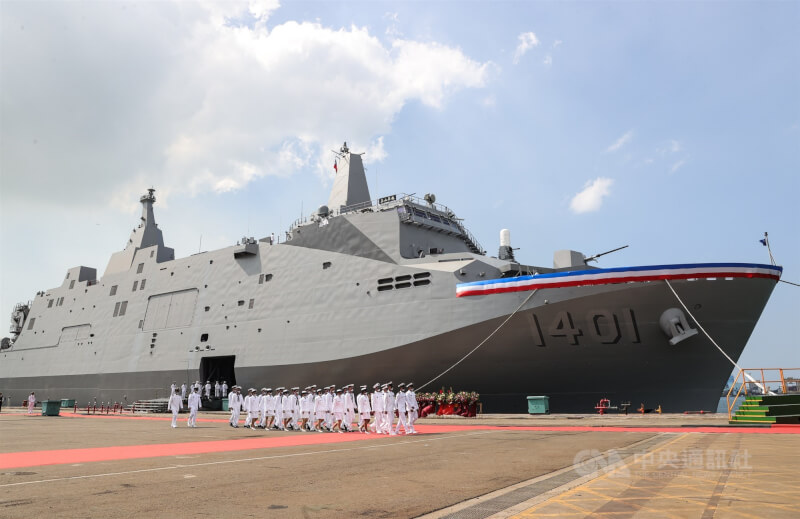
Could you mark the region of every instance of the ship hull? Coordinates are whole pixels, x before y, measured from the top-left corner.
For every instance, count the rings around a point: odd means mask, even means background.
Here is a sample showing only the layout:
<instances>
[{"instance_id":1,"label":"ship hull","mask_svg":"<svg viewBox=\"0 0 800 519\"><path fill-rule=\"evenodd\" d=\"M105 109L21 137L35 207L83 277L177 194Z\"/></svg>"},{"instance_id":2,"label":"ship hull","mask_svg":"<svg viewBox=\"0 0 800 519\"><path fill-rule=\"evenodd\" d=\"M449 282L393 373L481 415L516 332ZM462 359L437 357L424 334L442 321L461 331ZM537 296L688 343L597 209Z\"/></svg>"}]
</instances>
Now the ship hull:
<instances>
[{"instance_id":1,"label":"ship hull","mask_svg":"<svg viewBox=\"0 0 800 519\"><path fill-rule=\"evenodd\" d=\"M245 387L370 384L380 381L415 382L418 394L447 388L480 392L485 412L527 412L527 396L549 395L551 413L590 413L601 398L609 398L613 405L623 401L653 409L660 405L665 412L715 411L721 390L733 366L702 332L672 345L658 321L666 310L682 306L663 280L596 287L486 295L468 298L471 313L482 306L520 301L519 310L410 343L362 355L316 362L275 365L246 365L234 356L199 352L200 368L75 375L52 375L44 377L8 377L3 383L4 392L17 404L31 391L53 398L76 398L81 406L86 402L131 402L141 398L166 397L168 381L184 382L214 377L215 358L229 359L233 371L216 372ZM671 281L673 287L697 320L686 317L692 329L701 325L733 361L739 358L776 283L775 279L721 278ZM454 308L462 303L453 298Z\"/></svg>"}]
</instances>

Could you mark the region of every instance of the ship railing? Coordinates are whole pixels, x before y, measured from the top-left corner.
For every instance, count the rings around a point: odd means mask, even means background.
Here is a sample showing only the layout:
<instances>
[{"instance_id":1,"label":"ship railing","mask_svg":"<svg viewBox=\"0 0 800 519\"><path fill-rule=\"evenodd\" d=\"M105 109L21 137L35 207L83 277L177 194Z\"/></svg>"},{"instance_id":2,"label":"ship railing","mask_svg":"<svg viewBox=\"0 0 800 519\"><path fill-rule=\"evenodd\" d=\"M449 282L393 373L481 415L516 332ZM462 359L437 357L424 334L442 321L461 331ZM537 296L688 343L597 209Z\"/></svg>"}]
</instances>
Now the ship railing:
<instances>
[{"instance_id":1,"label":"ship railing","mask_svg":"<svg viewBox=\"0 0 800 519\"><path fill-rule=\"evenodd\" d=\"M772 393L781 394L800 394L800 368L756 368L754 369L740 369L734 378L726 395L726 400L729 421L734 413L734 408L740 397L754 394L768 395ZM773 389L769 384L778 384Z\"/></svg>"}]
</instances>

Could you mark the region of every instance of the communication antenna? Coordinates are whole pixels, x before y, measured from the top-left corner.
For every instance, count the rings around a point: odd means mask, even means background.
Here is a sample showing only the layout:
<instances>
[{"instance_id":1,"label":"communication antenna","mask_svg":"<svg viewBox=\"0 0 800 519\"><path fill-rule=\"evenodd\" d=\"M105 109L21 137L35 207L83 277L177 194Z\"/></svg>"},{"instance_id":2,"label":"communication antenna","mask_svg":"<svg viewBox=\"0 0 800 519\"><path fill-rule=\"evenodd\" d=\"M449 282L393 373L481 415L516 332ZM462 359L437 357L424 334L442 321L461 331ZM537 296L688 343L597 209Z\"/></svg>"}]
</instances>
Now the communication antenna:
<instances>
[{"instance_id":1,"label":"communication antenna","mask_svg":"<svg viewBox=\"0 0 800 519\"><path fill-rule=\"evenodd\" d=\"M202 252L201 251L202 245L202 233L200 236L199 242L198 253Z\"/></svg>"},{"instance_id":2,"label":"communication antenna","mask_svg":"<svg viewBox=\"0 0 800 519\"><path fill-rule=\"evenodd\" d=\"M588 257L584 258L584 262L588 264L589 261L596 261L596 259L600 257L620 250L628 247L630 245L626 245L621 247L620 247Z\"/></svg>"}]
</instances>

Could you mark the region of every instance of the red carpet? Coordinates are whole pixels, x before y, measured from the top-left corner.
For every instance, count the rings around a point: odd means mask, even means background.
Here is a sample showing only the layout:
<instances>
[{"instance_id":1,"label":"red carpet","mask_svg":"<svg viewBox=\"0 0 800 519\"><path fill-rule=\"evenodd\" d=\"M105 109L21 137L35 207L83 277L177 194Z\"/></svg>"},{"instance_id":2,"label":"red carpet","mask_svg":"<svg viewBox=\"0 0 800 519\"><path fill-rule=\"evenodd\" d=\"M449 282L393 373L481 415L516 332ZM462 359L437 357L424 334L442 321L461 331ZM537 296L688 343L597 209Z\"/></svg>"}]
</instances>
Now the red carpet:
<instances>
[{"instance_id":1,"label":"red carpet","mask_svg":"<svg viewBox=\"0 0 800 519\"><path fill-rule=\"evenodd\" d=\"M300 433L292 436L231 439L230 440L174 443L166 444L142 445L35 451L0 454L0 469L18 468L45 465L68 464L185 455L297 446L349 442L384 436L356 434L339 434Z\"/></svg>"}]
</instances>

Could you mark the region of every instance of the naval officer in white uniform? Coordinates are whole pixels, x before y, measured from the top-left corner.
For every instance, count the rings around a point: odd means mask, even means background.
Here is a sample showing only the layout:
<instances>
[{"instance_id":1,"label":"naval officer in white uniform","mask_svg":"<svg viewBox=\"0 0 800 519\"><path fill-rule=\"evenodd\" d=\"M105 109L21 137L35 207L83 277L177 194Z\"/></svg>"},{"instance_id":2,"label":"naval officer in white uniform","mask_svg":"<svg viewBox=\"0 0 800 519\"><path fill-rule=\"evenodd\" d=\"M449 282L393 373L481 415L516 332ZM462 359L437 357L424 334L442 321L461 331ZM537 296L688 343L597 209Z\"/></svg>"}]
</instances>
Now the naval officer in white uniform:
<instances>
[{"instance_id":1,"label":"naval officer in white uniform","mask_svg":"<svg viewBox=\"0 0 800 519\"><path fill-rule=\"evenodd\" d=\"M176 429L177 423L178 414L183 406L183 402L180 396L179 390L176 388L169 400L168 404L168 408L173 414L172 418L172 422L171 426Z\"/></svg>"},{"instance_id":2,"label":"naval officer in white uniform","mask_svg":"<svg viewBox=\"0 0 800 519\"><path fill-rule=\"evenodd\" d=\"M232 391L229 395L229 409L231 412L231 416L229 422L231 427L238 428L242 402L241 397L238 386L233 386Z\"/></svg>"},{"instance_id":3,"label":"naval officer in white uniform","mask_svg":"<svg viewBox=\"0 0 800 519\"><path fill-rule=\"evenodd\" d=\"M189 410L189 417L187 421L188 427L196 427L196 420L198 409L202 406L201 401L201 397L198 391L196 390L190 394L188 399L187 406Z\"/></svg>"}]
</instances>

